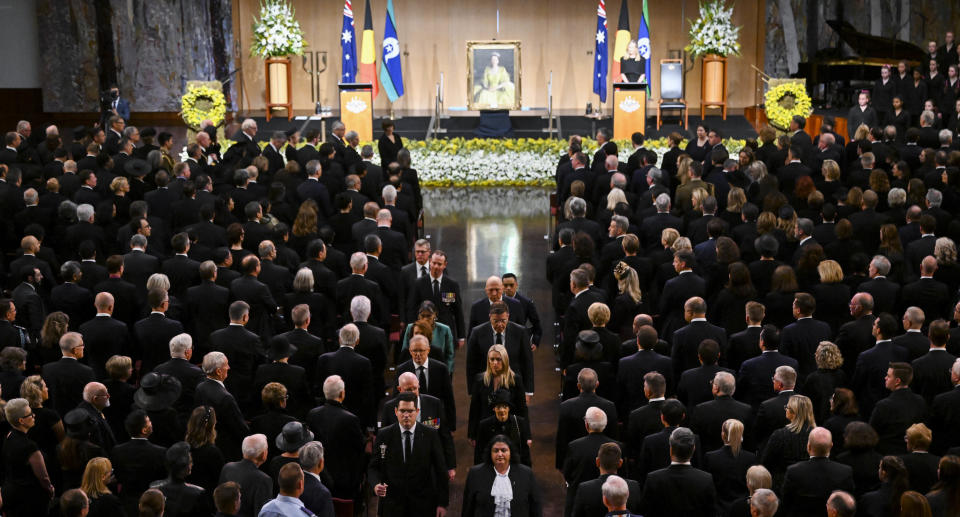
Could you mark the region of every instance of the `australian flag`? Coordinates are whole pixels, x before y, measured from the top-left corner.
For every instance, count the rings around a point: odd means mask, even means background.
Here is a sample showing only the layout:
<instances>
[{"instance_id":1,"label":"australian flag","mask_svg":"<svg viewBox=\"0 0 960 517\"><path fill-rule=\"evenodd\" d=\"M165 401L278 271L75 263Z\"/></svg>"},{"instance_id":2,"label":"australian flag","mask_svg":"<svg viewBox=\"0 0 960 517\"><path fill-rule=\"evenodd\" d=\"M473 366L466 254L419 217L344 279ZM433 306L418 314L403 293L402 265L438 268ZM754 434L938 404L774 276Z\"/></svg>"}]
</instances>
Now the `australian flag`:
<instances>
[{"instance_id":1,"label":"australian flag","mask_svg":"<svg viewBox=\"0 0 960 517\"><path fill-rule=\"evenodd\" d=\"M342 68L341 83L351 83L356 82L357 70L358 65L357 58L354 23L354 17L352 9L351 0L345 0L343 14L343 22L341 36L340 40L342 49Z\"/></svg>"},{"instance_id":2,"label":"australian flag","mask_svg":"<svg viewBox=\"0 0 960 517\"><path fill-rule=\"evenodd\" d=\"M593 92L600 96L600 102L605 102L607 94L607 81L608 59L607 29L605 7L604 0L599 0L597 13L598 15L596 38L593 85Z\"/></svg>"}]
</instances>

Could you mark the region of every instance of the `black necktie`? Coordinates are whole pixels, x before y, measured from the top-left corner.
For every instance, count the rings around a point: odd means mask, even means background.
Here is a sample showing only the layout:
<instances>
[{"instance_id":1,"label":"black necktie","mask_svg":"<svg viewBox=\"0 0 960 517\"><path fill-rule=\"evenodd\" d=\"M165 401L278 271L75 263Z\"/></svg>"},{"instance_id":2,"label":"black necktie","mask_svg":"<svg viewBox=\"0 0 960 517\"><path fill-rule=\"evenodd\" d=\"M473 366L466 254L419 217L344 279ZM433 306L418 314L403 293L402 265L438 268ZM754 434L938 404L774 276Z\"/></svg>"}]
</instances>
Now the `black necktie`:
<instances>
[{"instance_id":1,"label":"black necktie","mask_svg":"<svg viewBox=\"0 0 960 517\"><path fill-rule=\"evenodd\" d=\"M435 299L439 302L440 300L440 293L439 280L434 279L433 282L433 294Z\"/></svg>"},{"instance_id":2,"label":"black necktie","mask_svg":"<svg viewBox=\"0 0 960 517\"><path fill-rule=\"evenodd\" d=\"M496 333L495 344L500 345L504 344L503 343L503 337L502 333Z\"/></svg>"},{"instance_id":3,"label":"black necktie","mask_svg":"<svg viewBox=\"0 0 960 517\"><path fill-rule=\"evenodd\" d=\"M422 392L426 392L428 388L427 387L427 380L424 367L419 365L418 370L418 377L420 386L420 390L422 390Z\"/></svg>"},{"instance_id":4,"label":"black necktie","mask_svg":"<svg viewBox=\"0 0 960 517\"><path fill-rule=\"evenodd\" d=\"M412 439L412 432L408 430L403 432L404 461L405 463L409 461L411 457L412 453L411 443Z\"/></svg>"},{"instance_id":5,"label":"black necktie","mask_svg":"<svg viewBox=\"0 0 960 517\"><path fill-rule=\"evenodd\" d=\"M420 271L421 277L426 276L427 276L427 270L425 266L420 266Z\"/></svg>"}]
</instances>

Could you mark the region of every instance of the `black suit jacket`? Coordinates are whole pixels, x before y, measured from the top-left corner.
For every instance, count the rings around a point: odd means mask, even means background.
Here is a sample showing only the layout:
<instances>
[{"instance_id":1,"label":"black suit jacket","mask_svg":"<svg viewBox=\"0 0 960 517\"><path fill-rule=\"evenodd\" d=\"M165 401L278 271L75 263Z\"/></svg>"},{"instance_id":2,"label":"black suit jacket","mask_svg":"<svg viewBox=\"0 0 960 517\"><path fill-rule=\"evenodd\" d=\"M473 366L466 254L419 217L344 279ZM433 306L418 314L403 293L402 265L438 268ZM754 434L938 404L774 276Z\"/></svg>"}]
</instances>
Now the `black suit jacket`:
<instances>
[{"instance_id":1,"label":"black suit jacket","mask_svg":"<svg viewBox=\"0 0 960 517\"><path fill-rule=\"evenodd\" d=\"M42 367L42 376L47 385L53 409L63 416L69 411L75 408L82 400L82 392L87 383L92 382L96 379L94 372L91 368L80 363L75 359L63 357L59 361L48 363Z\"/></svg>"},{"instance_id":2,"label":"black suit jacket","mask_svg":"<svg viewBox=\"0 0 960 517\"><path fill-rule=\"evenodd\" d=\"M351 499L357 496L365 467L364 445L365 435L358 418L336 401L326 401L325 404L311 410L304 421L315 434L315 440L336 445L325 450L325 468L330 473L333 483L329 488L334 498Z\"/></svg>"},{"instance_id":3,"label":"black suit jacket","mask_svg":"<svg viewBox=\"0 0 960 517\"><path fill-rule=\"evenodd\" d=\"M689 298L697 296L704 297L706 293L706 281L694 272L685 272L667 281L664 286L659 303L659 307L662 324L661 334L665 339L672 335L674 331L685 325L683 312L685 303ZM685 368L674 365L678 375Z\"/></svg>"},{"instance_id":4,"label":"black suit jacket","mask_svg":"<svg viewBox=\"0 0 960 517\"><path fill-rule=\"evenodd\" d=\"M960 425L960 384L949 391L936 396L932 406L930 418L931 428L934 433L934 441L933 452L942 453L953 447L960 445L960 433L954 432Z\"/></svg>"},{"instance_id":5,"label":"black suit jacket","mask_svg":"<svg viewBox=\"0 0 960 517\"><path fill-rule=\"evenodd\" d=\"M217 435L216 444L226 458L236 458L240 456L240 446L242 441L250 432L234 396L223 386L217 381L207 378L197 385L195 392L195 406L205 405L213 407L217 416Z\"/></svg>"},{"instance_id":6,"label":"black suit jacket","mask_svg":"<svg viewBox=\"0 0 960 517\"><path fill-rule=\"evenodd\" d=\"M365 278L374 282L378 285L382 294L383 298L381 302L383 306L380 310L387 311L388 314L403 314L400 311L402 305L400 301L401 293L398 281L396 277L399 268L395 270L391 267L382 262L376 257L372 255L367 255L368 263L367 270L365 274Z\"/></svg>"},{"instance_id":7,"label":"black suit jacket","mask_svg":"<svg viewBox=\"0 0 960 517\"><path fill-rule=\"evenodd\" d=\"M908 361L912 362L927 353L930 348L930 339L921 332L917 331L909 332L909 331L893 338L894 345L899 347L907 352Z\"/></svg>"},{"instance_id":8,"label":"black suit jacket","mask_svg":"<svg viewBox=\"0 0 960 517\"><path fill-rule=\"evenodd\" d=\"M768 399L762 402L757 409L757 413L753 423L752 429L758 445L763 445L774 431L788 424L785 414L784 408L789 400L789 398L798 392L785 389Z\"/></svg>"},{"instance_id":9,"label":"black suit jacket","mask_svg":"<svg viewBox=\"0 0 960 517\"><path fill-rule=\"evenodd\" d=\"M566 309L563 318L563 338L560 344L559 354L561 367L565 367L574 362L575 349L578 333L584 330L589 330L593 326L588 316L588 310L591 305L598 302L605 303L606 299L593 289L586 289L575 296Z\"/></svg>"},{"instance_id":10,"label":"black suit jacket","mask_svg":"<svg viewBox=\"0 0 960 517\"><path fill-rule=\"evenodd\" d=\"M51 295L49 307L51 312L56 311L61 311L67 314L70 319L70 330L77 330L81 324L94 316L95 311L93 294L88 289L84 288L73 282L66 282L53 288Z\"/></svg>"},{"instance_id":11,"label":"black suit jacket","mask_svg":"<svg viewBox=\"0 0 960 517\"><path fill-rule=\"evenodd\" d=\"M471 333L476 327L485 323L489 323L489 310L491 303L485 295L484 297L476 301L471 305L469 319L467 326L467 339L469 340ZM508 308L510 321L522 325L524 324L525 315L522 307L518 301L509 297L503 296L502 301L507 304Z\"/></svg>"},{"instance_id":12,"label":"black suit jacket","mask_svg":"<svg viewBox=\"0 0 960 517\"><path fill-rule=\"evenodd\" d=\"M861 416L865 417L871 413L876 402L885 397L887 393L884 384L884 379L890 362L906 360L906 352L897 347L890 341L878 342L871 348L863 352L858 356L850 386L857 395Z\"/></svg>"},{"instance_id":13,"label":"black suit jacket","mask_svg":"<svg viewBox=\"0 0 960 517\"><path fill-rule=\"evenodd\" d=\"M230 292L228 288L220 286L210 281L203 281L201 284L187 289L186 299L190 320L190 324L193 336L197 341L196 345L199 352L209 352L209 340L212 333L226 326L229 320L228 315L228 309L230 301Z\"/></svg>"},{"instance_id":14,"label":"black suit jacket","mask_svg":"<svg viewBox=\"0 0 960 517\"><path fill-rule=\"evenodd\" d=\"M183 326L179 321L171 319L162 314L152 313L135 324L134 330L137 346L136 356L142 359L142 371L149 371L169 357L169 340L179 334L184 332Z\"/></svg>"},{"instance_id":15,"label":"black suit jacket","mask_svg":"<svg viewBox=\"0 0 960 517\"><path fill-rule=\"evenodd\" d=\"M243 460L227 463L221 471L219 482L221 484L230 481L239 483L242 495L240 507L237 516L257 516L263 505L269 501L273 493L273 481L270 476L262 471L251 461L244 459Z\"/></svg>"},{"instance_id":16,"label":"black suit jacket","mask_svg":"<svg viewBox=\"0 0 960 517\"><path fill-rule=\"evenodd\" d=\"M142 305L146 298L146 283L150 275L159 271L160 263L156 257L143 252L134 250L124 255L124 268L123 279L131 283L137 287L139 300L138 304Z\"/></svg>"},{"instance_id":17,"label":"black suit jacket","mask_svg":"<svg viewBox=\"0 0 960 517\"><path fill-rule=\"evenodd\" d=\"M449 421L446 420L446 413L442 401L432 396L425 394L420 394L419 410L420 410L418 423L425 425L438 431L444 454L445 462L448 469L456 469L456 456ZM397 424L397 418L395 412L398 402L397 397L385 402L378 418L378 429Z\"/></svg>"},{"instance_id":18,"label":"black suit jacket","mask_svg":"<svg viewBox=\"0 0 960 517\"><path fill-rule=\"evenodd\" d=\"M132 283L121 278L110 278L99 283L94 287L93 292L95 294L102 292L108 292L114 297L114 309L113 316L117 319L127 324L128 328L132 328L138 318L138 306L137 287Z\"/></svg>"},{"instance_id":19,"label":"black suit jacket","mask_svg":"<svg viewBox=\"0 0 960 517\"><path fill-rule=\"evenodd\" d=\"M643 389L644 385L643 378L645 374L654 371L662 374L666 380L666 394L674 394L674 372L671 359L652 350L638 350L637 352L620 360L617 370L617 384L620 397L618 401L618 409L621 415L626 416L634 409L644 404L646 400Z\"/></svg>"},{"instance_id":20,"label":"black suit jacket","mask_svg":"<svg viewBox=\"0 0 960 517\"><path fill-rule=\"evenodd\" d=\"M464 490L462 516L493 517L495 513L494 499L490 494L496 475L494 468L488 462L471 467L468 472ZM539 491L533 471L528 467L515 462L510 465L509 476L513 497L510 503L510 515L542 517L542 505Z\"/></svg>"},{"instance_id":21,"label":"black suit jacket","mask_svg":"<svg viewBox=\"0 0 960 517\"><path fill-rule=\"evenodd\" d=\"M150 483L159 479L166 477L165 462L165 448L154 444L145 439L133 439L114 448L109 455L117 481L120 487L119 496L125 508L135 508L142 493L150 487Z\"/></svg>"},{"instance_id":22,"label":"black suit jacket","mask_svg":"<svg viewBox=\"0 0 960 517\"><path fill-rule=\"evenodd\" d=\"M712 382L717 373L722 372L730 373L736 375L734 371L721 367L716 364L711 365L703 365L688 369L681 374L676 391L677 399L681 401L688 409L691 414L694 408L699 404L713 400L712 387Z\"/></svg>"},{"instance_id":23,"label":"black suit jacket","mask_svg":"<svg viewBox=\"0 0 960 517\"><path fill-rule=\"evenodd\" d=\"M383 328L389 328L389 320L390 314L385 297L378 284L362 275L353 273L349 277L339 280L336 285L336 299L337 309L343 321L353 321L350 312L350 305L355 296L366 296L371 304L371 309L370 319Z\"/></svg>"},{"instance_id":24,"label":"black suit jacket","mask_svg":"<svg viewBox=\"0 0 960 517\"><path fill-rule=\"evenodd\" d=\"M523 377L525 389L530 393L534 392L534 369L533 358L529 343L529 337L526 328L512 321L507 324L504 339L504 345L507 349L511 368ZM467 344L467 364L465 371L468 387L471 380L486 369L486 355L490 347L495 344L495 335L491 324L487 321L473 329Z\"/></svg>"},{"instance_id":25,"label":"black suit jacket","mask_svg":"<svg viewBox=\"0 0 960 517\"><path fill-rule=\"evenodd\" d=\"M763 401L774 395L771 379L777 367L784 365L792 366L796 371L799 367L797 361L777 351L767 351L756 357L745 361L741 366L738 376L738 384L735 394L736 398L753 406L757 406Z\"/></svg>"},{"instance_id":26,"label":"black suit jacket","mask_svg":"<svg viewBox=\"0 0 960 517\"><path fill-rule=\"evenodd\" d=\"M346 395L342 406L359 417L362 424L368 428L373 428L375 421L375 408L373 402L372 388L373 384L371 363L368 359L349 347L341 346L338 350L321 355L318 360L315 372L315 378L321 388L324 380L331 375L340 375L344 382Z\"/></svg>"},{"instance_id":27,"label":"black suit jacket","mask_svg":"<svg viewBox=\"0 0 960 517\"><path fill-rule=\"evenodd\" d=\"M720 359L721 364L729 368L735 372L738 372L743 362L757 356L761 353L759 346L759 342L760 334L762 330L762 326L752 326L740 332L738 332L730 336L725 357L722 353Z\"/></svg>"},{"instance_id":28,"label":"black suit jacket","mask_svg":"<svg viewBox=\"0 0 960 517\"><path fill-rule=\"evenodd\" d=\"M98 264L94 261L88 260L84 260L80 262L81 274L81 278L78 283L80 286L92 291L96 285L108 278L108 274L106 268Z\"/></svg>"},{"instance_id":29,"label":"black suit jacket","mask_svg":"<svg viewBox=\"0 0 960 517\"><path fill-rule=\"evenodd\" d=\"M242 300L250 305L250 309L248 326L251 331L264 338L270 338L273 334L273 317L277 310L278 306L268 287L254 276L248 275L243 275L231 282L230 287L231 297L236 300Z\"/></svg>"},{"instance_id":30,"label":"black suit jacket","mask_svg":"<svg viewBox=\"0 0 960 517\"><path fill-rule=\"evenodd\" d=\"M127 352L130 335L126 324L109 316L98 316L88 321L79 327L79 332L83 335L85 348L84 352L86 363L90 365L98 379L104 379L108 378L105 366L108 359L114 355L122 355Z\"/></svg>"},{"instance_id":31,"label":"black suit jacket","mask_svg":"<svg viewBox=\"0 0 960 517\"><path fill-rule=\"evenodd\" d=\"M250 402L250 398L258 398L259 390L251 397L250 392L250 385L253 381L256 368L264 359L264 354L262 342L259 336L241 325L230 324L226 327L216 331L210 335L210 350L224 353L228 359L230 367L230 373L224 384L232 393L236 393L241 405L245 407Z\"/></svg>"},{"instance_id":32,"label":"black suit jacket","mask_svg":"<svg viewBox=\"0 0 960 517\"><path fill-rule=\"evenodd\" d=\"M872 332L873 327L876 317L872 313L858 318L841 326L837 335L835 342L841 351L844 359L844 369L848 376L852 376L854 366L860 353L872 347L876 340ZM815 351L817 344L813 344L812 352L808 347L804 352L809 354L808 362L812 359L812 355ZM830 339L824 336L823 340Z\"/></svg>"},{"instance_id":33,"label":"black suit jacket","mask_svg":"<svg viewBox=\"0 0 960 517\"><path fill-rule=\"evenodd\" d=\"M314 379L314 371L317 360L321 354L327 351L323 340L304 329L294 329L282 334L290 343L297 347L297 351L289 358L289 363L305 368L308 380Z\"/></svg>"},{"instance_id":34,"label":"black suit jacket","mask_svg":"<svg viewBox=\"0 0 960 517\"><path fill-rule=\"evenodd\" d=\"M200 283L200 274L199 272L200 262L190 259L187 255L176 255L162 262L161 272L167 275L170 281L170 294L179 298L184 298L188 289Z\"/></svg>"},{"instance_id":35,"label":"black suit jacket","mask_svg":"<svg viewBox=\"0 0 960 517\"><path fill-rule=\"evenodd\" d=\"M197 366L182 358L170 358L172 359L158 365L153 372L172 376L176 378L180 381L181 389L181 394L175 404L175 408L181 415L188 414L193 407L196 388L204 379L204 375L201 369Z\"/></svg>"},{"instance_id":36,"label":"black suit jacket","mask_svg":"<svg viewBox=\"0 0 960 517\"><path fill-rule=\"evenodd\" d=\"M647 477L639 509L645 517L669 517L673 516L700 517L711 517L715 514L716 492L711 475L688 465L672 465L650 473Z\"/></svg>"},{"instance_id":37,"label":"black suit jacket","mask_svg":"<svg viewBox=\"0 0 960 517\"><path fill-rule=\"evenodd\" d=\"M370 360L374 385L373 388L374 403L378 403L385 393L384 376L384 371L386 367L388 344L387 336L384 330L370 323L357 321L353 323L359 328L359 340L355 348L356 352Z\"/></svg>"},{"instance_id":38,"label":"black suit jacket","mask_svg":"<svg viewBox=\"0 0 960 517\"><path fill-rule=\"evenodd\" d=\"M712 475L717 491L718 508L724 511L728 510L733 502L748 495L748 488L745 481L747 472L750 467L759 463L757 455L743 448L738 455L734 456L728 445L704 454L704 470Z\"/></svg>"},{"instance_id":39,"label":"black suit jacket","mask_svg":"<svg viewBox=\"0 0 960 517\"><path fill-rule=\"evenodd\" d=\"M373 448L374 454L368 472L369 483L374 486L381 483L388 484L387 496L380 499L379 504L383 517L389 517L411 515L434 515L437 507L447 507L449 500L449 487L443 451L438 432L424 425L416 425L414 429L411 457L404 461L401 429L399 425L393 425L379 431Z\"/></svg>"},{"instance_id":40,"label":"black suit jacket","mask_svg":"<svg viewBox=\"0 0 960 517\"><path fill-rule=\"evenodd\" d=\"M621 444L601 432L594 432L572 441L568 444L562 470L564 478L567 484L566 509L565 514L569 514L572 510L577 490L580 484L599 476L599 471L596 465L596 458L600 448L603 444L611 442L616 443L622 448Z\"/></svg>"},{"instance_id":41,"label":"black suit jacket","mask_svg":"<svg viewBox=\"0 0 960 517\"><path fill-rule=\"evenodd\" d=\"M310 391L304 368L298 366L280 362L274 362L258 366L254 375L253 386L258 394L269 382L277 382L286 387L288 396L288 412L297 417L302 417L308 410L314 406L314 401Z\"/></svg>"},{"instance_id":42,"label":"black suit jacket","mask_svg":"<svg viewBox=\"0 0 960 517\"><path fill-rule=\"evenodd\" d=\"M904 436L908 427L915 423L922 422L926 415L926 404L922 397L916 394L908 388L893 391L884 399L878 401L871 415L869 423L876 431L880 438L876 448L877 452L885 455L890 454L903 454L907 452Z\"/></svg>"},{"instance_id":43,"label":"black suit jacket","mask_svg":"<svg viewBox=\"0 0 960 517\"><path fill-rule=\"evenodd\" d=\"M569 443L587 435L583 419L588 407L598 407L606 414L608 422L607 428L609 433L615 437L617 428L615 424L618 420L617 410L613 402L590 392L583 392L576 397L563 401L560 405L558 423L556 433L555 465L558 470L562 470L565 462Z\"/></svg>"},{"instance_id":44,"label":"black suit jacket","mask_svg":"<svg viewBox=\"0 0 960 517\"><path fill-rule=\"evenodd\" d=\"M893 314L900 305L898 303L901 285L886 278L878 276L859 284L857 291L872 294L874 301L874 312L878 314L885 312Z\"/></svg>"},{"instance_id":45,"label":"black suit jacket","mask_svg":"<svg viewBox=\"0 0 960 517\"><path fill-rule=\"evenodd\" d=\"M27 329L33 339L39 339L43 324L46 317L46 313L43 302L35 287L25 282L21 282L12 292L12 296L17 312L15 323Z\"/></svg>"},{"instance_id":46,"label":"black suit jacket","mask_svg":"<svg viewBox=\"0 0 960 517\"><path fill-rule=\"evenodd\" d=\"M952 389L950 370L957 358L943 349L932 349L912 362L914 376L910 387L924 398L929 407L937 395L948 392Z\"/></svg>"},{"instance_id":47,"label":"black suit jacket","mask_svg":"<svg viewBox=\"0 0 960 517\"><path fill-rule=\"evenodd\" d=\"M726 350L726 331L722 328L703 320L701 321L693 321L676 331L673 335L671 357L673 362L674 374L677 379L686 370L699 366L698 354L697 350L701 342L706 339L714 339L720 346L720 350Z\"/></svg>"},{"instance_id":48,"label":"black suit jacket","mask_svg":"<svg viewBox=\"0 0 960 517\"><path fill-rule=\"evenodd\" d=\"M421 302L428 299L434 303L438 311L438 321L450 327L455 340L465 339L467 330L465 326L462 307L463 303L459 284L448 276L443 274L439 284L440 298L435 297L433 291L432 280L429 274L415 282L412 290L408 295L406 308L407 312L407 321L415 321L417 311Z\"/></svg>"},{"instance_id":49,"label":"black suit jacket","mask_svg":"<svg viewBox=\"0 0 960 517\"><path fill-rule=\"evenodd\" d=\"M854 492L853 472L850 466L832 461L825 457L814 457L806 461L797 463L788 467L786 473L782 490L782 503L786 517L826 516L826 502L833 490L843 490L849 493Z\"/></svg>"},{"instance_id":50,"label":"black suit jacket","mask_svg":"<svg viewBox=\"0 0 960 517\"><path fill-rule=\"evenodd\" d=\"M695 433L702 437L702 445L706 451L712 451L720 448L724 445L721 438L721 429L724 421L731 418L739 420L745 427L745 436L749 436L749 428L753 410L749 405L737 401L730 396L718 396L713 400L701 403L696 406L691 419L691 426Z\"/></svg>"},{"instance_id":51,"label":"black suit jacket","mask_svg":"<svg viewBox=\"0 0 960 517\"><path fill-rule=\"evenodd\" d=\"M394 230L389 227L378 226L375 232L377 236L381 239L382 251L380 257L383 263L395 271L399 271L409 261L408 257L409 255L407 239L403 233Z\"/></svg>"},{"instance_id":52,"label":"black suit jacket","mask_svg":"<svg viewBox=\"0 0 960 517\"><path fill-rule=\"evenodd\" d=\"M932 278L921 278L915 282L905 285L901 292L901 308L916 306L923 310L926 322L945 317L947 314L944 309L949 305L950 297L947 285Z\"/></svg>"},{"instance_id":53,"label":"black suit jacket","mask_svg":"<svg viewBox=\"0 0 960 517\"><path fill-rule=\"evenodd\" d=\"M427 387L420 385L420 391L435 397L443 402L447 421L450 425L450 430L456 430L456 408L451 379L445 363L435 359L428 359L427 368ZM396 367L397 380L401 374L408 372L416 374L416 367L411 358ZM395 380L394 387L399 384Z\"/></svg>"}]
</instances>

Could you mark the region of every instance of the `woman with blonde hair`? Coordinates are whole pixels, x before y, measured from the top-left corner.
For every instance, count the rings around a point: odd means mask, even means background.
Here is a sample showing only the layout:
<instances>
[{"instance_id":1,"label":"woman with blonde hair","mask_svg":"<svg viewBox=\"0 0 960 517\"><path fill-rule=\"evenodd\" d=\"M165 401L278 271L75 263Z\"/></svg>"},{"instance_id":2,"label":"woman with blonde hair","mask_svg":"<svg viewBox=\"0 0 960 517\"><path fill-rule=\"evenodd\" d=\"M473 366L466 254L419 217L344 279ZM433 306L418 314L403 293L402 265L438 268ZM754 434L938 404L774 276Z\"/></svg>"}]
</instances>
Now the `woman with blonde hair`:
<instances>
[{"instance_id":1,"label":"woman with blonde hair","mask_svg":"<svg viewBox=\"0 0 960 517\"><path fill-rule=\"evenodd\" d=\"M733 186L728 193L726 203L726 209L718 216L725 221L733 228L742 223L742 210L747 201L746 193L742 188Z\"/></svg>"},{"instance_id":2,"label":"woman with blonde hair","mask_svg":"<svg viewBox=\"0 0 960 517\"><path fill-rule=\"evenodd\" d=\"M746 477L750 468L758 462L755 454L742 448L743 443L744 425L739 419L726 419L721 426L721 437L724 444L720 449L708 452L704 457L704 470L712 474L717 494L717 503L724 513L739 499L748 496L749 492L746 483Z\"/></svg>"},{"instance_id":3,"label":"woman with blonde hair","mask_svg":"<svg viewBox=\"0 0 960 517\"><path fill-rule=\"evenodd\" d=\"M851 297L850 287L844 283L844 277L843 270L838 262L834 260L823 260L816 266L820 282L812 287L811 292L816 301L818 317L830 324L835 336L838 331L840 325L847 320L849 309L849 301ZM804 369L804 364L801 359L801 369ZM810 356L808 363L814 363ZM801 373L805 375L809 371L805 371ZM808 364L811 368L814 364Z\"/></svg>"},{"instance_id":4,"label":"woman with blonde hair","mask_svg":"<svg viewBox=\"0 0 960 517\"><path fill-rule=\"evenodd\" d=\"M130 206L132 202L129 196L130 187L128 179L122 176L118 176L111 181L109 188L113 195L112 200L115 209L114 216L114 221L122 225L127 224L130 218L129 213Z\"/></svg>"},{"instance_id":5,"label":"woman with blonde hair","mask_svg":"<svg viewBox=\"0 0 960 517\"><path fill-rule=\"evenodd\" d=\"M644 302L639 283L637 272L625 262L619 261L614 268L614 276L617 280L618 294L613 304L613 309L609 324L609 328L620 335L624 340L633 335L632 325L634 317L638 314L647 312L647 306Z\"/></svg>"},{"instance_id":6,"label":"woman with blonde hair","mask_svg":"<svg viewBox=\"0 0 960 517\"><path fill-rule=\"evenodd\" d=\"M810 431L816 426L811 400L803 395L791 395L784 410L788 425L775 430L769 438L761 456L761 463L771 472L775 487L781 487L787 469L790 465L808 458L806 447Z\"/></svg>"},{"instance_id":7,"label":"woman with blonde hair","mask_svg":"<svg viewBox=\"0 0 960 517\"><path fill-rule=\"evenodd\" d=\"M953 240L947 237L940 237L935 240L934 255L937 261L937 269L934 274L934 279L946 284L950 293L956 293L960 285L960 267L957 262L957 251L956 246Z\"/></svg>"},{"instance_id":8,"label":"woman with blonde hair","mask_svg":"<svg viewBox=\"0 0 960 517\"><path fill-rule=\"evenodd\" d=\"M87 496L89 500L89 512L86 517L116 517L126 515L118 497L111 492L108 485L114 482L113 467L109 459L102 457L96 457L89 460L84 471L80 488Z\"/></svg>"},{"instance_id":9,"label":"woman with blonde hair","mask_svg":"<svg viewBox=\"0 0 960 517\"><path fill-rule=\"evenodd\" d=\"M444 362L447 366L450 373L452 374L455 362L455 351L452 331L449 326L441 322L437 321L438 311L434 303L426 299L420 306L417 314L419 318L415 322L408 324L403 337L401 352L406 354L409 347L409 339L417 334L424 335L430 343L430 352L429 357Z\"/></svg>"},{"instance_id":10,"label":"woman with blonde hair","mask_svg":"<svg viewBox=\"0 0 960 517\"><path fill-rule=\"evenodd\" d=\"M835 192L841 188L841 181L840 183L841 171L839 165L835 160L829 159L823 161L820 171L823 179L816 181L817 190L821 191L826 199L833 199Z\"/></svg>"},{"instance_id":11,"label":"woman with blonde hair","mask_svg":"<svg viewBox=\"0 0 960 517\"><path fill-rule=\"evenodd\" d=\"M517 415L527 418L527 406L523 380L509 367L510 360L506 349L503 345L493 344L487 352L487 365L485 371L478 374L473 381L468 423L468 436L471 446L475 447L479 422L485 418L493 415L493 403L497 398L498 393L502 390L509 392L509 399Z\"/></svg>"},{"instance_id":12,"label":"woman with blonde hair","mask_svg":"<svg viewBox=\"0 0 960 517\"><path fill-rule=\"evenodd\" d=\"M690 181L690 168L694 160L688 154L683 154L678 158L677 173L678 185L682 186L683 185Z\"/></svg>"},{"instance_id":13,"label":"woman with blonde hair","mask_svg":"<svg viewBox=\"0 0 960 517\"><path fill-rule=\"evenodd\" d=\"M931 507L926 497L919 492L911 490L903 492L900 498L900 510L899 517L932 517Z\"/></svg>"},{"instance_id":14,"label":"woman with blonde hair","mask_svg":"<svg viewBox=\"0 0 960 517\"><path fill-rule=\"evenodd\" d=\"M815 419L820 422L825 422L830 415L830 402L836 388L843 386L847 384L846 374L841 368L844 362L842 354L839 349L834 343L827 341L821 341L816 349L814 356L817 369L809 374L804 381L804 392L810 398L814 408Z\"/></svg>"},{"instance_id":15,"label":"woman with blonde hair","mask_svg":"<svg viewBox=\"0 0 960 517\"><path fill-rule=\"evenodd\" d=\"M59 415L55 410L42 406L49 398L49 391L46 383L40 375L31 375L25 379L20 388L20 396L28 401L28 403L34 414L35 425L28 431L27 436L36 443L44 455L48 465L55 466L56 453L57 446L66 436L63 424ZM12 398L14 393L7 396Z\"/></svg>"}]
</instances>

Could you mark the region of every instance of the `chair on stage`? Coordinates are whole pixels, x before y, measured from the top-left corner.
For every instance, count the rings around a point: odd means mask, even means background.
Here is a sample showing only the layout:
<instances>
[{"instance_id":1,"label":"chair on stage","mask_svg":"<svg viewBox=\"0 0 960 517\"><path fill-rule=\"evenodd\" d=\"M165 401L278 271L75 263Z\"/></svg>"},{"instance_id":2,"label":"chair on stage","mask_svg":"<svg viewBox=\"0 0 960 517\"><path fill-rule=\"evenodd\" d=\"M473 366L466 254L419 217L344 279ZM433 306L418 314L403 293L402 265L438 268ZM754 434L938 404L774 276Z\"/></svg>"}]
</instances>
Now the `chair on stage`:
<instances>
[{"instance_id":1,"label":"chair on stage","mask_svg":"<svg viewBox=\"0 0 960 517\"><path fill-rule=\"evenodd\" d=\"M354 517L354 500L350 499L340 499L334 497L332 500L334 508L335 517Z\"/></svg>"},{"instance_id":2,"label":"chair on stage","mask_svg":"<svg viewBox=\"0 0 960 517\"><path fill-rule=\"evenodd\" d=\"M688 127L688 110L684 99L683 78L683 63L681 59L662 59L660 62L660 98L658 102L657 117L657 130L661 128L662 110L678 110L682 113L684 130Z\"/></svg>"}]
</instances>

